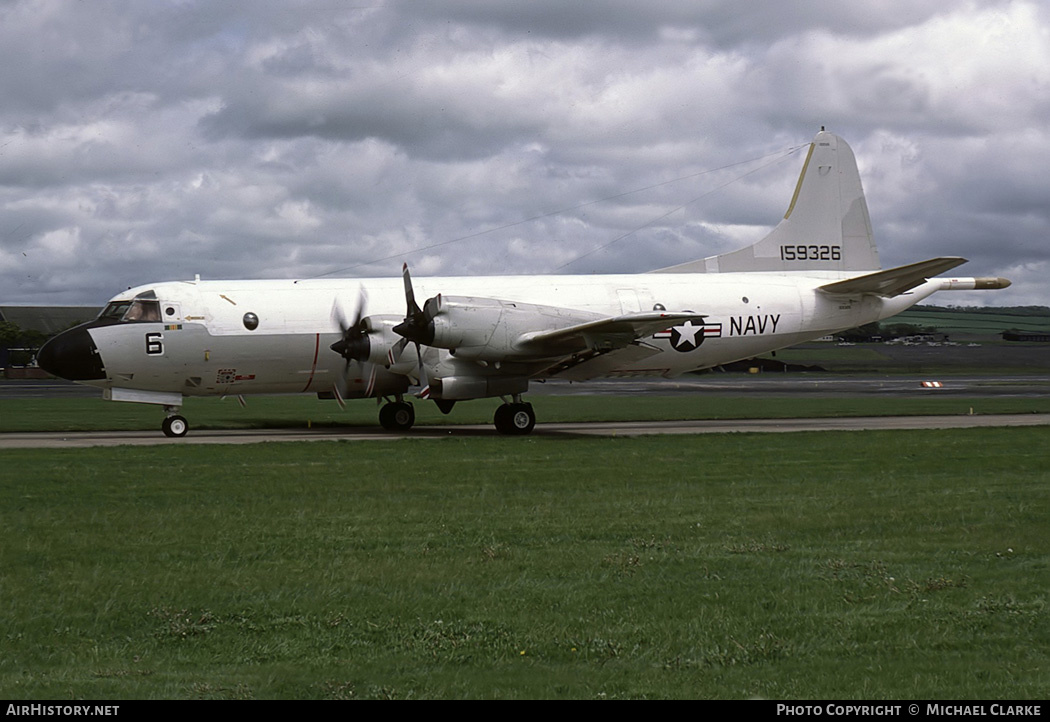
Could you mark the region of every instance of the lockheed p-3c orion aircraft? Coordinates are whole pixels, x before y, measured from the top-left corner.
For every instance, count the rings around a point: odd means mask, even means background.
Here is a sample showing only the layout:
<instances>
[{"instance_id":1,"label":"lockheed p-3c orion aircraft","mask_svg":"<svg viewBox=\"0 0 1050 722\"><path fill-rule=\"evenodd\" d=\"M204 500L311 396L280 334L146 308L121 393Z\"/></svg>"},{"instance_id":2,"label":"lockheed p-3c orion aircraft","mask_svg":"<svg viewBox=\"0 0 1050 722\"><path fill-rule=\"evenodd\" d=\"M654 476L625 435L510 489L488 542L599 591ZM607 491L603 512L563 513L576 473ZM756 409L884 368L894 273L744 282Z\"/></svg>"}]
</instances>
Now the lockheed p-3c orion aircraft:
<instances>
[{"instance_id":1,"label":"lockheed p-3c orion aircraft","mask_svg":"<svg viewBox=\"0 0 1050 722\"><path fill-rule=\"evenodd\" d=\"M765 238L741 250L640 274L411 278L406 265L401 279L176 281L143 285L115 295L96 319L59 334L38 351L38 365L56 376L101 388L105 399L161 405L166 412L162 431L175 437L187 434L188 422L179 412L186 396L310 393L340 401L364 398L385 400L378 417L387 430L408 430L416 418L411 398L432 400L447 414L457 401L497 397L494 425L503 434L529 434L537 421L533 407L522 399L532 381L649 375L670 377L739 360L893 316L940 290L994 289L1009 286L1007 279L941 277L966 259L941 257L881 270L854 153L843 139L823 130L812 141L786 215Z\"/></svg>"}]
</instances>

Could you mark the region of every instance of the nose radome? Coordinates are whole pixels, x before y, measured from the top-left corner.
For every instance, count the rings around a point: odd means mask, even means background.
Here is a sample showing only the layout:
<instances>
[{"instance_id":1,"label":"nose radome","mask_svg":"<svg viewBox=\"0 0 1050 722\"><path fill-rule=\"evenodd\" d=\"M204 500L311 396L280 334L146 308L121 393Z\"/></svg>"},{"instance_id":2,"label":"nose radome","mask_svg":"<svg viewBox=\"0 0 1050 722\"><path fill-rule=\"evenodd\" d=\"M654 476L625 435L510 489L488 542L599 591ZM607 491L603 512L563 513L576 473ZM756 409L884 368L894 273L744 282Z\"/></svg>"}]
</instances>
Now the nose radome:
<instances>
[{"instance_id":1,"label":"nose radome","mask_svg":"<svg viewBox=\"0 0 1050 722\"><path fill-rule=\"evenodd\" d=\"M59 334L45 343L37 352L37 364L46 371L61 378L74 381L105 379L105 373L98 351L86 326L79 326Z\"/></svg>"}]
</instances>

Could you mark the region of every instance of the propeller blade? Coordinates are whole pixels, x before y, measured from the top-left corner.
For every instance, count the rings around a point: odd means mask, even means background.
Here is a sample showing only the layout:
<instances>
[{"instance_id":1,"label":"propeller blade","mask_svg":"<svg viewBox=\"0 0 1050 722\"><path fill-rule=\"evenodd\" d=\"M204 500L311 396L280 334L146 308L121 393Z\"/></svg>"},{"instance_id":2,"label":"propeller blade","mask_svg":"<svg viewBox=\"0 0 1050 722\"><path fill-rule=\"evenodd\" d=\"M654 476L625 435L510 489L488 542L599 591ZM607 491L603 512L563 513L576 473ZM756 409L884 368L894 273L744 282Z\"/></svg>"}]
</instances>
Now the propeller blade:
<instances>
[{"instance_id":1,"label":"propeller blade","mask_svg":"<svg viewBox=\"0 0 1050 722\"><path fill-rule=\"evenodd\" d=\"M357 327L360 326L364 317L367 304L367 292L363 286L359 286L358 302L357 304L353 327Z\"/></svg>"},{"instance_id":2,"label":"propeller blade","mask_svg":"<svg viewBox=\"0 0 1050 722\"><path fill-rule=\"evenodd\" d=\"M419 398L426 399L430 397L431 389L428 377L427 376L426 369L421 360L420 359L419 371L420 391L415 395Z\"/></svg>"},{"instance_id":3,"label":"propeller blade","mask_svg":"<svg viewBox=\"0 0 1050 722\"><path fill-rule=\"evenodd\" d=\"M377 368L375 364L370 364L370 372L368 376L368 381L365 396L370 397L374 394L377 372Z\"/></svg>"},{"instance_id":4,"label":"propeller blade","mask_svg":"<svg viewBox=\"0 0 1050 722\"><path fill-rule=\"evenodd\" d=\"M335 383L337 384L333 384L333 389L334 397L341 409L345 409L346 404L345 403L342 392L340 388L340 383Z\"/></svg>"},{"instance_id":5,"label":"propeller blade","mask_svg":"<svg viewBox=\"0 0 1050 722\"><path fill-rule=\"evenodd\" d=\"M424 309L420 309L416 301L407 262L403 267L403 272L406 300L406 317L402 323L394 327L394 332L417 344L429 345L433 342L435 334L433 319L439 309L440 296L425 301Z\"/></svg>"},{"instance_id":6,"label":"propeller blade","mask_svg":"<svg viewBox=\"0 0 1050 722\"><path fill-rule=\"evenodd\" d=\"M332 317L340 328L341 338L330 346L331 349L345 358L348 365L351 360L364 361L370 356L370 342L368 336L369 329L365 314L367 303L367 294L362 286L359 291L358 301L355 311L353 322L348 324L345 316L337 298L333 300Z\"/></svg>"},{"instance_id":7,"label":"propeller blade","mask_svg":"<svg viewBox=\"0 0 1050 722\"><path fill-rule=\"evenodd\" d=\"M421 388L417 394L418 398L429 398L430 388L423 359L422 346L429 346L435 338L434 318L440 309L440 295L426 300L422 309L417 305L407 262L402 266L406 300L406 316L403 322L394 327L394 332L400 335L405 341L414 343L417 355L418 381ZM400 344L399 355L404 349L404 344ZM395 350L391 349L391 359Z\"/></svg>"},{"instance_id":8,"label":"propeller blade","mask_svg":"<svg viewBox=\"0 0 1050 722\"><path fill-rule=\"evenodd\" d=\"M419 308L416 303L409 270L407 263L403 263L403 277L407 306L406 319L417 316L421 313Z\"/></svg>"},{"instance_id":9,"label":"propeller blade","mask_svg":"<svg viewBox=\"0 0 1050 722\"><path fill-rule=\"evenodd\" d=\"M334 297L330 314L330 318L334 321L340 330L344 335L349 326L347 323L337 298Z\"/></svg>"},{"instance_id":10,"label":"propeller blade","mask_svg":"<svg viewBox=\"0 0 1050 722\"><path fill-rule=\"evenodd\" d=\"M422 356L421 344L417 343L415 345L417 354L418 370L418 381L420 389L416 396L424 399L429 398L430 392L430 386Z\"/></svg>"},{"instance_id":11,"label":"propeller blade","mask_svg":"<svg viewBox=\"0 0 1050 722\"><path fill-rule=\"evenodd\" d=\"M391 347L387 356L388 365L392 366L400 361L401 356L404 350L410 342L407 338L402 338L398 343Z\"/></svg>"}]
</instances>

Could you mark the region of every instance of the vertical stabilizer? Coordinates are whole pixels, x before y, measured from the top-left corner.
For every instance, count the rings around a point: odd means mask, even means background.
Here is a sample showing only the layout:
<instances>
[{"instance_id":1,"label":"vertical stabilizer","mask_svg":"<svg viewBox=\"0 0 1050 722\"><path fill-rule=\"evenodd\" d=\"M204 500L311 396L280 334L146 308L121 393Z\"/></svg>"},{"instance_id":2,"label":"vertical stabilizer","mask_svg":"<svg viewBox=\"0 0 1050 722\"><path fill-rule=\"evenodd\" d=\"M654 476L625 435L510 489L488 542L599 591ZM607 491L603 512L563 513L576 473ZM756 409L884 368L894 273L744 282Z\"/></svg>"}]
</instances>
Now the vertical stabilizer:
<instances>
[{"instance_id":1,"label":"vertical stabilizer","mask_svg":"<svg viewBox=\"0 0 1050 722\"><path fill-rule=\"evenodd\" d=\"M837 135L821 130L810 145L795 191L783 220L762 240L747 248L663 269L656 272L721 272L826 270L831 271L871 271L881 268L872 232L869 215L854 154L848 144Z\"/></svg>"}]
</instances>

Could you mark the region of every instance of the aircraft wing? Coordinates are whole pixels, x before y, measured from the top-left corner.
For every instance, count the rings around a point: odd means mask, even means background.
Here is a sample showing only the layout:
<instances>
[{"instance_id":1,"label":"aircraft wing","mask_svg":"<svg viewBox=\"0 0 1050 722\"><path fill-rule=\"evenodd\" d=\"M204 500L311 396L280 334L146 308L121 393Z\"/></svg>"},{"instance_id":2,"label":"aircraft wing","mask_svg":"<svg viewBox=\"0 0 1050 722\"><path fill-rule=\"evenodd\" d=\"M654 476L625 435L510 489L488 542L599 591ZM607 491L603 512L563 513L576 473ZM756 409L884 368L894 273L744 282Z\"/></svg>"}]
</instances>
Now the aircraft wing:
<instances>
[{"instance_id":1,"label":"aircraft wing","mask_svg":"<svg viewBox=\"0 0 1050 722\"><path fill-rule=\"evenodd\" d=\"M578 381L604 376L617 368L660 353L660 349L638 340L688 321L703 323L703 316L693 313L640 312L586 322L563 328L544 331L529 332L519 337L517 347L543 356L559 350L564 355L539 375Z\"/></svg>"},{"instance_id":2,"label":"aircraft wing","mask_svg":"<svg viewBox=\"0 0 1050 722\"><path fill-rule=\"evenodd\" d=\"M818 290L831 295L849 295L870 293L886 297L896 297L922 284L927 280L964 263L967 259L956 257L941 257L876 272L820 286Z\"/></svg>"},{"instance_id":3,"label":"aircraft wing","mask_svg":"<svg viewBox=\"0 0 1050 722\"><path fill-rule=\"evenodd\" d=\"M673 313L661 311L629 313L619 316L589 321L558 329L522 333L515 344L519 348L544 356L549 349L554 356L559 352L584 350L607 351L623 348L638 340L687 321L702 323L704 317L693 312Z\"/></svg>"}]
</instances>

